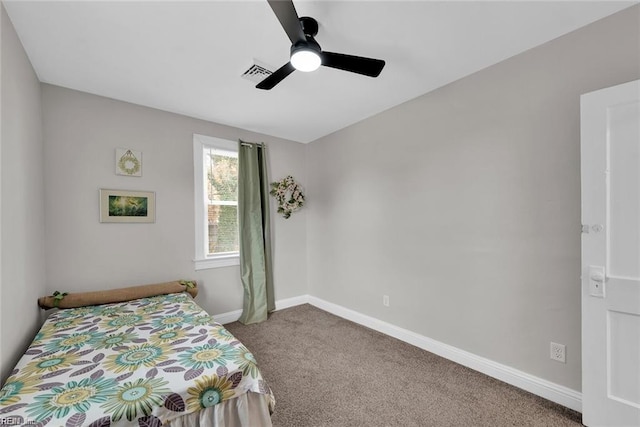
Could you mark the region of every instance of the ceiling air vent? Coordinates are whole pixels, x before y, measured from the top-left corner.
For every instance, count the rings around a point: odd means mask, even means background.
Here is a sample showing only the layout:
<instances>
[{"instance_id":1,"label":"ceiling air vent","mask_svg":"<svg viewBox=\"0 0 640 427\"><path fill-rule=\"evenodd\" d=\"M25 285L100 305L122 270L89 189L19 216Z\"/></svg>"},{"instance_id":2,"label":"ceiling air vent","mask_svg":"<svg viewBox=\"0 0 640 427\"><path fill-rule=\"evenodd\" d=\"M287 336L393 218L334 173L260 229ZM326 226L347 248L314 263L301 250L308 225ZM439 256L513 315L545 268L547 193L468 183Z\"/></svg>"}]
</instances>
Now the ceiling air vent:
<instances>
[{"instance_id":1,"label":"ceiling air vent","mask_svg":"<svg viewBox=\"0 0 640 427\"><path fill-rule=\"evenodd\" d=\"M243 73L241 77L245 79L249 80L255 83L259 83L267 77L273 73L268 65L262 63L258 61L254 60L254 63Z\"/></svg>"}]
</instances>

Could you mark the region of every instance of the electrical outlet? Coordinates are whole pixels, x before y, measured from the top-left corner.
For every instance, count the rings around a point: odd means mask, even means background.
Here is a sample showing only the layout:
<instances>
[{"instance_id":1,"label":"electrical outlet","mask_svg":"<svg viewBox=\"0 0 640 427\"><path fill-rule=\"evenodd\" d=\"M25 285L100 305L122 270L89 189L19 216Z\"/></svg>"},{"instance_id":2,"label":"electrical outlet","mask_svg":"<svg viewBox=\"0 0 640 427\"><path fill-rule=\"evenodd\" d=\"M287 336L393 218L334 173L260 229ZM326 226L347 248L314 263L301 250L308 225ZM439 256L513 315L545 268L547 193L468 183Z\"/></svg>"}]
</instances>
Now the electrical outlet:
<instances>
[{"instance_id":1,"label":"electrical outlet","mask_svg":"<svg viewBox=\"0 0 640 427\"><path fill-rule=\"evenodd\" d=\"M566 363L566 349L565 345L560 344L552 342L550 344L550 357L551 359L562 363Z\"/></svg>"},{"instance_id":2,"label":"electrical outlet","mask_svg":"<svg viewBox=\"0 0 640 427\"><path fill-rule=\"evenodd\" d=\"M390 304L389 297L388 295L383 295L383 305L387 307L389 307Z\"/></svg>"}]
</instances>

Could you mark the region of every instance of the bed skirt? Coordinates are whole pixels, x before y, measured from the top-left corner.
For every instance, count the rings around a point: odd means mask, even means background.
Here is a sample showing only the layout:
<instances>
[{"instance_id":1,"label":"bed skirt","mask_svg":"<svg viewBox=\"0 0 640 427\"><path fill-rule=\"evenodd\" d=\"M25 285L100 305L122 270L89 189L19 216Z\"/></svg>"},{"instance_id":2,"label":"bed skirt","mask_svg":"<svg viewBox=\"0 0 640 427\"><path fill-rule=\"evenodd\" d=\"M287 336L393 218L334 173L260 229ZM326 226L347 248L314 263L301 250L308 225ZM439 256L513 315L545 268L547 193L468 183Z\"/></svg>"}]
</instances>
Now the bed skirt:
<instances>
[{"instance_id":1,"label":"bed skirt","mask_svg":"<svg viewBox=\"0 0 640 427\"><path fill-rule=\"evenodd\" d=\"M269 409L269 396L249 391L244 394L216 405L197 412L185 415L169 422L168 426L176 427L271 427L272 425Z\"/></svg>"}]
</instances>

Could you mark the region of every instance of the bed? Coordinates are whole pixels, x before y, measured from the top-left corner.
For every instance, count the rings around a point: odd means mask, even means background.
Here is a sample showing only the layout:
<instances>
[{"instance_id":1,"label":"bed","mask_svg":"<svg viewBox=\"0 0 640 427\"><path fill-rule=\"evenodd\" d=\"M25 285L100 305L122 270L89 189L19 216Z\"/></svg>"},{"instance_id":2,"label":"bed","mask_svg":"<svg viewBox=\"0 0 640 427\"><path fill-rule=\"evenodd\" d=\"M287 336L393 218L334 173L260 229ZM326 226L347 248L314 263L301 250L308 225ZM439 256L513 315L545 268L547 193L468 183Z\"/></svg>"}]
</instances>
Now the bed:
<instances>
[{"instance_id":1,"label":"bed","mask_svg":"<svg viewBox=\"0 0 640 427\"><path fill-rule=\"evenodd\" d=\"M58 310L50 315L0 391L0 425L83 426L236 426L270 426L275 400L250 351L229 332L198 306L189 294L183 292L146 297L127 301Z\"/></svg>"}]
</instances>

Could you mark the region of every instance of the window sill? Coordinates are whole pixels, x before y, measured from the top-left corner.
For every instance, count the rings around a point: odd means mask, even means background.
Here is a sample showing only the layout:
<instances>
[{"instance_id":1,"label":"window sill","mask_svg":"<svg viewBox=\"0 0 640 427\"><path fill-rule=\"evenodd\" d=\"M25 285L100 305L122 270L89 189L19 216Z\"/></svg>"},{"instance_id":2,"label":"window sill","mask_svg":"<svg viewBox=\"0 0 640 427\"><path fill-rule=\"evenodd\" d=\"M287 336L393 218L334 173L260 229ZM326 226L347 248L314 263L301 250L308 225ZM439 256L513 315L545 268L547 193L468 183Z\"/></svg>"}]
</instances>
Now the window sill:
<instances>
[{"instance_id":1,"label":"window sill","mask_svg":"<svg viewBox=\"0 0 640 427\"><path fill-rule=\"evenodd\" d=\"M232 255L226 255L213 257L204 259L200 259L194 260L195 268L196 271L200 270L218 268L239 265L239 254L234 254Z\"/></svg>"}]
</instances>

